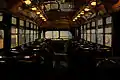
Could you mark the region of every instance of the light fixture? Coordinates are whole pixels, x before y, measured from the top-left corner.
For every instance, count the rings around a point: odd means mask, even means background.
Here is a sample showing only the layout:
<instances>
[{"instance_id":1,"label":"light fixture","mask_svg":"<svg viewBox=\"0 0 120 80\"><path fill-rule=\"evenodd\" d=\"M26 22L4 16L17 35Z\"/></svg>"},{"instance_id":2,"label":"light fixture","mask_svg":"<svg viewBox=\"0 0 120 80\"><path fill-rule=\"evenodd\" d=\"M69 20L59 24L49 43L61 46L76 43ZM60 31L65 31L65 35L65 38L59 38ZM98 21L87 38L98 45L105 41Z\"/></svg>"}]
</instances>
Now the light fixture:
<instances>
[{"instance_id":1,"label":"light fixture","mask_svg":"<svg viewBox=\"0 0 120 80\"><path fill-rule=\"evenodd\" d=\"M46 18L42 17L43 20Z\"/></svg>"},{"instance_id":2,"label":"light fixture","mask_svg":"<svg viewBox=\"0 0 120 80\"><path fill-rule=\"evenodd\" d=\"M94 1L95 2L91 2L92 7L93 6L96 6L96 2Z\"/></svg>"},{"instance_id":3,"label":"light fixture","mask_svg":"<svg viewBox=\"0 0 120 80\"><path fill-rule=\"evenodd\" d=\"M30 58L30 56L24 56L24 58Z\"/></svg>"},{"instance_id":4,"label":"light fixture","mask_svg":"<svg viewBox=\"0 0 120 80\"><path fill-rule=\"evenodd\" d=\"M83 11L79 14L84 14L84 11Z\"/></svg>"},{"instance_id":5,"label":"light fixture","mask_svg":"<svg viewBox=\"0 0 120 80\"><path fill-rule=\"evenodd\" d=\"M72 20L75 21L75 19Z\"/></svg>"},{"instance_id":6,"label":"light fixture","mask_svg":"<svg viewBox=\"0 0 120 80\"><path fill-rule=\"evenodd\" d=\"M77 17L80 17L80 15L79 13Z\"/></svg>"},{"instance_id":7,"label":"light fixture","mask_svg":"<svg viewBox=\"0 0 120 80\"><path fill-rule=\"evenodd\" d=\"M42 13L41 15L40 13L40 17L43 17Z\"/></svg>"},{"instance_id":8,"label":"light fixture","mask_svg":"<svg viewBox=\"0 0 120 80\"><path fill-rule=\"evenodd\" d=\"M35 7L33 7L32 10L37 10L37 8Z\"/></svg>"},{"instance_id":9,"label":"light fixture","mask_svg":"<svg viewBox=\"0 0 120 80\"><path fill-rule=\"evenodd\" d=\"M36 14L40 14L40 12L36 12Z\"/></svg>"},{"instance_id":10,"label":"light fixture","mask_svg":"<svg viewBox=\"0 0 120 80\"><path fill-rule=\"evenodd\" d=\"M46 21L46 19L43 20Z\"/></svg>"},{"instance_id":11,"label":"light fixture","mask_svg":"<svg viewBox=\"0 0 120 80\"><path fill-rule=\"evenodd\" d=\"M77 17L74 19L77 20Z\"/></svg>"},{"instance_id":12,"label":"light fixture","mask_svg":"<svg viewBox=\"0 0 120 80\"><path fill-rule=\"evenodd\" d=\"M90 10L89 7L87 7L83 10L88 11Z\"/></svg>"},{"instance_id":13,"label":"light fixture","mask_svg":"<svg viewBox=\"0 0 120 80\"><path fill-rule=\"evenodd\" d=\"M91 15L93 13L90 12L87 14Z\"/></svg>"},{"instance_id":14,"label":"light fixture","mask_svg":"<svg viewBox=\"0 0 120 80\"><path fill-rule=\"evenodd\" d=\"M26 5L27 3L27 5L31 4L31 1L30 0L25 0L27 1L24 1Z\"/></svg>"}]
</instances>

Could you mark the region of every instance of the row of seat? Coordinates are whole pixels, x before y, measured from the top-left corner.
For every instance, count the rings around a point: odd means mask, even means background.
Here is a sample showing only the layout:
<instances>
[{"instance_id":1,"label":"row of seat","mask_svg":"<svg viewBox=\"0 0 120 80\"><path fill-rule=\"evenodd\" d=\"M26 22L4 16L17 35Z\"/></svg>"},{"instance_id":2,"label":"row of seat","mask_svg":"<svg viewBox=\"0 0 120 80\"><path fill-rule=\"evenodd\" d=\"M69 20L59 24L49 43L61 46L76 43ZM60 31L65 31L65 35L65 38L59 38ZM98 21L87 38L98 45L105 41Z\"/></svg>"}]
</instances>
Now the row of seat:
<instances>
[{"instance_id":1,"label":"row of seat","mask_svg":"<svg viewBox=\"0 0 120 80\"><path fill-rule=\"evenodd\" d=\"M120 68L119 60L120 58L111 58L112 56L111 57L112 51L111 52L110 48L107 48L103 46L97 45L99 44L95 44L82 40L71 40L71 42L70 40L68 44L69 46L67 52L69 60L69 64L70 70L68 71L72 71L69 73L73 73L74 76L74 73L76 77L80 79L83 78L83 79L88 78L86 79L92 78L92 79L96 78L97 80L100 79L110 79L115 77L119 77L116 72L119 72ZM114 71L113 73L111 72Z\"/></svg>"},{"instance_id":2,"label":"row of seat","mask_svg":"<svg viewBox=\"0 0 120 80\"><path fill-rule=\"evenodd\" d=\"M52 70L52 60L51 55L52 57L52 53L51 51L49 46L48 48L49 44L46 42L39 42L39 40L37 40L37 41L30 45L29 46L25 45L18 48L11 49L10 52L11 56L1 56L0 59L1 63L0 61L0 70L2 75L0 75L2 77L8 78L11 79L15 79L16 77L22 79L38 79L36 78L41 79L42 76L44 78L43 74L44 75L45 75Z\"/></svg>"}]
</instances>

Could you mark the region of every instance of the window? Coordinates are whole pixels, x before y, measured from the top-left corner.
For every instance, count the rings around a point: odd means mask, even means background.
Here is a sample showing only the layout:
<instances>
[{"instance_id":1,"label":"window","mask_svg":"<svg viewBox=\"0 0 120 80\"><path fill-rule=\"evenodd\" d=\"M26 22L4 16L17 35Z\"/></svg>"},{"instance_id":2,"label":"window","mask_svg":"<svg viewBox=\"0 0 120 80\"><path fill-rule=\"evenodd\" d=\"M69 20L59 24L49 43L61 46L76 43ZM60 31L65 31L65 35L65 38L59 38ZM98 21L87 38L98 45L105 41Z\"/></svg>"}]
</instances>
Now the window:
<instances>
[{"instance_id":1,"label":"window","mask_svg":"<svg viewBox=\"0 0 120 80\"><path fill-rule=\"evenodd\" d=\"M112 41L112 17L110 16L111 17L107 17L106 20L105 33L105 45L111 47Z\"/></svg>"},{"instance_id":2,"label":"window","mask_svg":"<svg viewBox=\"0 0 120 80\"><path fill-rule=\"evenodd\" d=\"M98 21L98 25L103 25L103 19L99 19Z\"/></svg>"},{"instance_id":3,"label":"window","mask_svg":"<svg viewBox=\"0 0 120 80\"><path fill-rule=\"evenodd\" d=\"M18 46L18 29L14 27L12 27L11 30L11 48L13 48L17 46Z\"/></svg>"},{"instance_id":4,"label":"window","mask_svg":"<svg viewBox=\"0 0 120 80\"><path fill-rule=\"evenodd\" d=\"M26 27L29 27L29 22L26 22Z\"/></svg>"},{"instance_id":5,"label":"window","mask_svg":"<svg viewBox=\"0 0 120 80\"><path fill-rule=\"evenodd\" d=\"M2 49L4 45L4 30L0 30L0 49Z\"/></svg>"},{"instance_id":6,"label":"window","mask_svg":"<svg viewBox=\"0 0 120 80\"><path fill-rule=\"evenodd\" d=\"M91 32L91 42L96 43L96 38L95 29L92 29Z\"/></svg>"},{"instance_id":7,"label":"window","mask_svg":"<svg viewBox=\"0 0 120 80\"><path fill-rule=\"evenodd\" d=\"M3 21L3 15L4 14L0 13L0 21Z\"/></svg>"},{"instance_id":8,"label":"window","mask_svg":"<svg viewBox=\"0 0 120 80\"><path fill-rule=\"evenodd\" d=\"M87 30L87 41L90 41L90 30Z\"/></svg>"},{"instance_id":9,"label":"window","mask_svg":"<svg viewBox=\"0 0 120 80\"><path fill-rule=\"evenodd\" d=\"M81 26L81 38L83 39L84 38L83 31L83 26Z\"/></svg>"},{"instance_id":10,"label":"window","mask_svg":"<svg viewBox=\"0 0 120 80\"><path fill-rule=\"evenodd\" d=\"M87 37L86 32L86 25L84 25L84 39L85 41Z\"/></svg>"},{"instance_id":11,"label":"window","mask_svg":"<svg viewBox=\"0 0 120 80\"><path fill-rule=\"evenodd\" d=\"M20 26L24 26L24 21L22 20L20 20Z\"/></svg>"},{"instance_id":12,"label":"window","mask_svg":"<svg viewBox=\"0 0 120 80\"><path fill-rule=\"evenodd\" d=\"M71 32L67 31L60 31L60 38L65 39L71 39L72 37L72 36Z\"/></svg>"},{"instance_id":13,"label":"window","mask_svg":"<svg viewBox=\"0 0 120 80\"><path fill-rule=\"evenodd\" d=\"M43 35L43 30L41 33L41 39L44 38Z\"/></svg>"},{"instance_id":14,"label":"window","mask_svg":"<svg viewBox=\"0 0 120 80\"><path fill-rule=\"evenodd\" d=\"M34 32L34 42L37 38L37 33L35 29Z\"/></svg>"},{"instance_id":15,"label":"window","mask_svg":"<svg viewBox=\"0 0 120 80\"><path fill-rule=\"evenodd\" d=\"M98 43L99 44L103 45L103 28L101 29L102 28L98 29L97 39Z\"/></svg>"},{"instance_id":16,"label":"window","mask_svg":"<svg viewBox=\"0 0 120 80\"><path fill-rule=\"evenodd\" d=\"M45 32L45 38L50 39L52 38L52 31L49 31Z\"/></svg>"},{"instance_id":17,"label":"window","mask_svg":"<svg viewBox=\"0 0 120 80\"><path fill-rule=\"evenodd\" d=\"M25 44L24 43L24 30L23 29L19 29L19 45Z\"/></svg>"},{"instance_id":18,"label":"window","mask_svg":"<svg viewBox=\"0 0 120 80\"><path fill-rule=\"evenodd\" d=\"M53 37L51 38L59 38L59 32L57 31L53 31L52 35L53 33Z\"/></svg>"},{"instance_id":19,"label":"window","mask_svg":"<svg viewBox=\"0 0 120 80\"><path fill-rule=\"evenodd\" d=\"M12 24L16 24L17 23L17 19L14 17L12 17Z\"/></svg>"},{"instance_id":20,"label":"window","mask_svg":"<svg viewBox=\"0 0 120 80\"><path fill-rule=\"evenodd\" d=\"M35 40L34 39L33 30L30 30L30 40L31 42Z\"/></svg>"},{"instance_id":21,"label":"window","mask_svg":"<svg viewBox=\"0 0 120 80\"><path fill-rule=\"evenodd\" d=\"M71 39L72 37L72 36L71 32L67 31L46 31L45 34L45 38L49 39L53 39L51 38L55 39L60 38L65 40L66 39ZM60 32L61 33L59 33L59 32ZM41 32L41 34L42 34L42 33ZM60 37L59 35L60 34Z\"/></svg>"},{"instance_id":22,"label":"window","mask_svg":"<svg viewBox=\"0 0 120 80\"><path fill-rule=\"evenodd\" d=\"M26 30L26 35L25 33L26 39L26 43L30 42L29 41L29 30Z\"/></svg>"}]
</instances>

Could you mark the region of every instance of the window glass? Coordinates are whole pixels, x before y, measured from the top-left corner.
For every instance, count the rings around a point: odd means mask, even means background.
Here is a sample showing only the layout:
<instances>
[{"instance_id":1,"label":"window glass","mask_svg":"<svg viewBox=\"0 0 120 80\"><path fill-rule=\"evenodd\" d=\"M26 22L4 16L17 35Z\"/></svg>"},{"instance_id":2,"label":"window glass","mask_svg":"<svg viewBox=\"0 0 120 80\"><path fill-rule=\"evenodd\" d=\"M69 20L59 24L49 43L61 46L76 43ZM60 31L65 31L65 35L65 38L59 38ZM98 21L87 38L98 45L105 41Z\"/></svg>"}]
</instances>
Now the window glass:
<instances>
[{"instance_id":1,"label":"window glass","mask_svg":"<svg viewBox=\"0 0 120 80\"><path fill-rule=\"evenodd\" d=\"M0 30L0 49L2 49L4 45L4 30Z\"/></svg>"},{"instance_id":2,"label":"window glass","mask_svg":"<svg viewBox=\"0 0 120 80\"><path fill-rule=\"evenodd\" d=\"M14 27L12 27L11 30L11 48L18 46L18 29Z\"/></svg>"}]
</instances>

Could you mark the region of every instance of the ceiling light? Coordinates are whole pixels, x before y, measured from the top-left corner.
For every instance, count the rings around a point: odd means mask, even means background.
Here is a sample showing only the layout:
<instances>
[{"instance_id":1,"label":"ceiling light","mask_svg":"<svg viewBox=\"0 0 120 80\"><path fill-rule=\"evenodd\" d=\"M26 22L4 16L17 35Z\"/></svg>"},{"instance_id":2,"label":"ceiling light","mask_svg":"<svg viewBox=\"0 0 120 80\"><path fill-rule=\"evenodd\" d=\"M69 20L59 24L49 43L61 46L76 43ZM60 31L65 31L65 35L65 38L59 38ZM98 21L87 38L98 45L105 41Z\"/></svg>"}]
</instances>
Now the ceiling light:
<instances>
[{"instance_id":1,"label":"ceiling light","mask_svg":"<svg viewBox=\"0 0 120 80\"><path fill-rule=\"evenodd\" d=\"M27 1L24 1L26 5L27 3L27 5L31 4L31 1L30 0L25 0Z\"/></svg>"},{"instance_id":2,"label":"ceiling light","mask_svg":"<svg viewBox=\"0 0 120 80\"><path fill-rule=\"evenodd\" d=\"M75 19L72 20L75 21Z\"/></svg>"},{"instance_id":3,"label":"ceiling light","mask_svg":"<svg viewBox=\"0 0 120 80\"><path fill-rule=\"evenodd\" d=\"M96 2L91 2L92 7L93 6L96 6Z\"/></svg>"},{"instance_id":4,"label":"ceiling light","mask_svg":"<svg viewBox=\"0 0 120 80\"><path fill-rule=\"evenodd\" d=\"M33 7L32 10L37 10L37 8L35 7Z\"/></svg>"},{"instance_id":5,"label":"ceiling light","mask_svg":"<svg viewBox=\"0 0 120 80\"><path fill-rule=\"evenodd\" d=\"M80 17L80 15L76 16L79 17Z\"/></svg>"},{"instance_id":6,"label":"ceiling light","mask_svg":"<svg viewBox=\"0 0 120 80\"><path fill-rule=\"evenodd\" d=\"M91 15L93 13L90 12L87 14Z\"/></svg>"},{"instance_id":7,"label":"ceiling light","mask_svg":"<svg viewBox=\"0 0 120 80\"><path fill-rule=\"evenodd\" d=\"M84 11L83 11L79 14L84 14Z\"/></svg>"},{"instance_id":8,"label":"ceiling light","mask_svg":"<svg viewBox=\"0 0 120 80\"><path fill-rule=\"evenodd\" d=\"M77 17L74 19L77 20Z\"/></svg>"},{"instance_id":9,"label":"ceiling light","mask_svg":"<svg viewBox=\"0 0 120 80\"><path fill-rule=\"evenodd\" d=\"M42 17L43 20L46 18Z\"/></svg>"},{"instance_id":10,"label":"ceiling light","mask_svg":"<svg viewBox=\"0 0 120 80\"><path fill-rule=\"evenodd\" d=\"M43 17L42 13L41 15L40 13L40 17Z\"/></svg>"},{"instance_id":11,"label":"ceiling light","mask_svg":"<svg viewBox=\"0 0 120 80\"><path fill-rule=\"evenodd\" d=\"M43 20L46 21L46 19Z\"/></svg>"},{"instance_id":12,"label":"ceiling light","mask_svg":"<svg viewBox=\"0 0 120 80\"><path fill-rule=\"evenodd\" d=\"M83 10L87 11L91 10L87 7Z\"/></svg>"},{"instance_id":13,"label":"ceiling light","mask_svg":"<svg viewBox=\"0 0 120 80\"><path fill-rule=\"evenodd\" d=\"M38 14L40 14L40 12L35 13Z\"/></svg>"}]
</instances>

